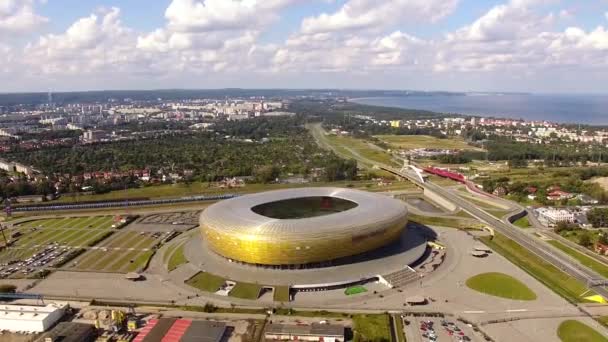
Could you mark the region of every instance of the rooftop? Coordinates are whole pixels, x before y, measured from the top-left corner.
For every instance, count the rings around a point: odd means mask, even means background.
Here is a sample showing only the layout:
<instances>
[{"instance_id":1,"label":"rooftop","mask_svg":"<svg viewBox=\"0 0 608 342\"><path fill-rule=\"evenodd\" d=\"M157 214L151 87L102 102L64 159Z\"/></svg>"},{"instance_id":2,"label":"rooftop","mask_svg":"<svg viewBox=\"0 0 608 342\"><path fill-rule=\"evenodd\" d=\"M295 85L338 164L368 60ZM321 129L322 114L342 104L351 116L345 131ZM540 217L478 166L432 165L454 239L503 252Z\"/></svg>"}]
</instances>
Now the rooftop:
<instances>
[{"instance_id":1,"label":"rooftop","mask_svg":"<svg viewBox=\"0 0 608 342\"><path fill-rule=\"evenodd\" d=\"M52 303L45 306L12 305L0 305L0 319L24 320L31 321L41 321L45 318L50 314L65 307L65 304Z\"/></svg>"},{"instance_id":2,"label":"rooftop","mask_svg":"<svg viewBox=\"0 0 608 342\"><path fill-rule=\"evenodd\" d=\"M301 336L305 335L312 336L344 336L344 326L327 324L314 323L310 325L299 325L277 324L271 323L266 326L265 334L297 335Z\"/></svg>"}]
</instances>

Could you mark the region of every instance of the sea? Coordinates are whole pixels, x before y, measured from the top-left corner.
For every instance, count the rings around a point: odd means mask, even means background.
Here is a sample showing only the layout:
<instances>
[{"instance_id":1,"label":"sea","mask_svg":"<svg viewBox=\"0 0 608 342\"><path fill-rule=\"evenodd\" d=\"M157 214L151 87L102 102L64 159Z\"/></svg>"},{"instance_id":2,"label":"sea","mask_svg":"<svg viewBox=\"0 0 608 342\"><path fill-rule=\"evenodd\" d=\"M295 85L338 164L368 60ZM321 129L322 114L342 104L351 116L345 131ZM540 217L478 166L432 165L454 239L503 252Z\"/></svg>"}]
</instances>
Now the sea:
<instances>
[{"instance_id":1,"label":"sea","mask_svg":"<svg viewBox=\"0 0 608 342\"><path fill-rule=\"evenodd\" d=\"M528 121L547 121L557 123L566 123L596 125L608 125L608 95L549 95L527 94L451 94L447 95L430 93L421 95L410 95L386 97L372 97L351 99L351 101L360 104L426 110L443 113L481 116L486 117L521 119Z\"/></svg>"}]
</instances>

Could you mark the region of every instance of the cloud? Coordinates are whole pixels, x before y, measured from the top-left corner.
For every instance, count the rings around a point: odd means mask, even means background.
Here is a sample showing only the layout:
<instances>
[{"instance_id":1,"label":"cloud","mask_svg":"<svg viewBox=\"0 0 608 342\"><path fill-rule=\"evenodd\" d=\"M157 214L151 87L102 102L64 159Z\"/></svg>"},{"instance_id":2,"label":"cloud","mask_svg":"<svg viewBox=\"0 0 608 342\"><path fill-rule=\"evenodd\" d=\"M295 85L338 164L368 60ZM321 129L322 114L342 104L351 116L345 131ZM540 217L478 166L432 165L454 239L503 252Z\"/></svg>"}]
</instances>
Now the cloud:
<instances>
[{"instance_id":1,"label":"cloud","mask_svg":"<svg viewBox=\"0 0 608 342\"><path fill-rule=\"evenodd\" d=\"M494 6L474 20L449 32L430 38L408 32L402 22L431 25L455 10L458 0L391 0L380 2L368 0L347 0L335 12L308 17L285 39L269 42L266 33L280 18L283 10L299 0L172 0L165 12L166 24L151 31L139 32L122 23L119 8L101 9L76 20L62 32L42 35L24 47L0 41L0 75L34 87L46 87L41 84L67 84L72 88L114 88L132 84L136 87L223 86L292 86L301 79L310 79L310 86L387 87L410 85L427 82L423 87L443 88L445 81L454 80L454 87L469 87L467 80L485 80L493 87L498 88L497 79L527 78L535 81L534 75L567 75L574 81L585 71L599 76L608 66L608 31L605 25L591 29L578 27L573 11L566 30L561 28L567 15L557 9L553 15L545 6L550 0L513 0ZM33 1L5 2L0 1L0 19ZM376 79L374 84L368 84L367 79Z\"/></svg>"},{"instance_id":2,"label":"cloud","mask_svg":"<svg viewBox=\"0 0 608 342\"><path fill-rule=\"evenodd\" d=\"M165 10L166 26L138 37L137 47L142 50L150 52L167 52L177 50L217 50L222 48L226 42L238 39L256 37L279 18L280 11L298 0L202 0L173 0Z\"/></svg>"},{"instance_id":3,"label":"cloud","mask_svg":"<svg viewBox=\"0 0 608 342\"><path fill-rule=\"evenodd\" d=\"M508 3L495 6L471 24L464 27L447 36L448 40L461 41L491 41L520 39L540 31L552 22L552 15L541 17L536 14L531 8L533 6L543 2L538 0L514 0Z\"/></svg>"},{"instance_id":4,"label":"cloud","mask_svg":"<svg viewBox=\"0 0 608 342\"><path fill-rule=\"evenodd\" d=\"M114 7L107 10L103 10L77 20L63 34L49 34L41 36L37 42L29 44L25 47L24 53L25 57L24 61L34 69L43 74L83 74L105 70L124 71L133 65L128 64L136 57L135 45L136 37L132 30L122 25L120 18L120 10Z\"/></svg>"},{"instance_id":5,"label":"cloud","mask_svg":"<svg viewBox=\"0 0 608 342\"><path fill-rule=\"evenodd\" d=\"M293 0L245 0L241 1L233 0L206 0L202 1L190 0L173 0L165 11L165 16L168 21L168 26L171 30L181 32L201 32L231 30L241 30L268 24L268 23L278 19L277 11L296 1Z\"/></svg>"},{"instance_id":6,"label":"cloud","mask_svg":"<svg viewBox=\"0 0 608 342\"><path fill-rule=\"evenodd\" d=\"M357 30L368 29L376 29L395 24L404 20L425 21L434 22L443 18L453 12L459 1L457 0L389 0L380 2L373 0L348 0L337 12L330 14L324 13L315 17L304 18L301 27L302 34L312 34L337 31Z\"/></svg>"},{"instance_id":7,"label":"cloud","mask_svg":"<svg viewBox=\"0 0 608 342\"><path fill-rule=\"evenodd\" d=\"M601 26L588 33L577 27L571 27L561 32L553 31L554 17L551 13L543 16L537 14L538 7L549 2L540 0L514 0L506 4L495 6L473 23L447 35L445 40L436 46L437 52L434 70L440 72L514 72L526 73L546 70L551 68L576 65L580 69L608 67L608 59L603 56L608 46L608 36L606 30Z\"/></svg>"},{"instance_id":8,"label":"cloud","mask_svg":"<svg viewBox=\"0 0 608 342\"><path fill-rule=\"evenodd\" d=\"M12 33L24 33L29 32L47 23L49 19L35 13L34 8L34 0L2 0L0 3L0 32L4 31Z\"/></svg>"}]
</instances>

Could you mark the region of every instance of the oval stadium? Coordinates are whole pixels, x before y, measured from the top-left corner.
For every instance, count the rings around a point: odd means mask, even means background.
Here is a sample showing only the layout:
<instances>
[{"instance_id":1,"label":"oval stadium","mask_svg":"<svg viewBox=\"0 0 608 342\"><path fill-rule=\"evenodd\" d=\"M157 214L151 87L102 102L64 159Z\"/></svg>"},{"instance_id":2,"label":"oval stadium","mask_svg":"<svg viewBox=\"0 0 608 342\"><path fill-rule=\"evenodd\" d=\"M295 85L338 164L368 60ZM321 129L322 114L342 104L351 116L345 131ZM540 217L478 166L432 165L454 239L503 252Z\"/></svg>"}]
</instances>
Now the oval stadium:
<instances>
[{"instance_id":1,"label":"oval stadium","mask_svg":"<svg viewBox=\"0 0 608 342\"><path fill-rule=\"evenodd\" d=\"M210 249L214 252L232 261L263 266L294 267L311 264L324 263L377 249L399 239L407 223L407 208L404 202L386 196L357 190L338 188L301 188L265 192L242 196L215 203L202 212L200 220L202 235Z\"/></svg>"}]
</instances>

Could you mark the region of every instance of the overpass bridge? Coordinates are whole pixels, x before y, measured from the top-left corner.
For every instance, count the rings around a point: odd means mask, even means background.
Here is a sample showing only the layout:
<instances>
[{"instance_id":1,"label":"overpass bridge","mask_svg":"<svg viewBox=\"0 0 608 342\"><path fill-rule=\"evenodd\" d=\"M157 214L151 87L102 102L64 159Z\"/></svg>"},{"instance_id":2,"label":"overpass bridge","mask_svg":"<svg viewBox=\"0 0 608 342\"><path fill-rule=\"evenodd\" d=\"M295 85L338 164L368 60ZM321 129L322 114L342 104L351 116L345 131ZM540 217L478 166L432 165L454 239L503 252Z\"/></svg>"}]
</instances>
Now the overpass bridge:
<instances>
[{"instance_id":1,"label":"overpass bridge","mask_svg":"<svg viewBox=\"0 0 608 342\"><path fill-rule=\"evenodd\" d=\"M532 238L513 225L509 222L505 222L486 212L482 209L463 198L431 182L427 181L417 173L408 172L411 167L398 169L385 165L378 165L378 167L395 175L409 180L425 191L425 193L431 194L433 200L437 200L438 197L443 198L441 204L449 202L458 207L493 229L519 244L545 261L551 264L576 279L586 284L594 291L608 300L608 280L597 273L582 265L568 256L555 251L550 245Z\"/></svg>"}]
</instances>

